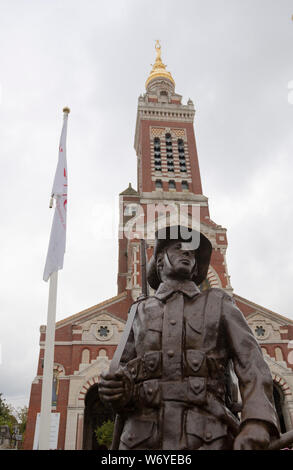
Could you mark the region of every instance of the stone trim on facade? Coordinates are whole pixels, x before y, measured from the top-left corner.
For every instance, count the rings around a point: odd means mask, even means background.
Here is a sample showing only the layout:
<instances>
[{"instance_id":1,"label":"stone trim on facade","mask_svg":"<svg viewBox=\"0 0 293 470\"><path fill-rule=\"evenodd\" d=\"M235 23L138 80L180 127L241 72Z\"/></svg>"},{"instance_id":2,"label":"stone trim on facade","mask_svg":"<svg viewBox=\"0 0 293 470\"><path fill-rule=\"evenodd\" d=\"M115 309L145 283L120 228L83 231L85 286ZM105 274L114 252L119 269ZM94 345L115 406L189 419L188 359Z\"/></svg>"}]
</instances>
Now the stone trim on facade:
<instances>
[{"instance_id":1,"label":"stone trim on facade","mask_svg":"<svg viewBox=\"0 0 293 470\"><path fill-rule=\"evenodd\" d=\"M98 383L99 381L99 377L96 376L86 382L82 387L79 393L78 398L78 402L84 402L85 398L85 396L91 386Z\"/></svg>"},{"instance_id":2,"label":"stone trim on facade","mask_svg":"<svg viewBox=\"0 0 293 470\"><path fill-rule=\"evenodd\" d=\"M272 376L273 380L282 390L284 394L284 396L293 396L292 391L288 383L282 378L278 375L277 374L273 374Z\"/></svg>"}]
</instances>

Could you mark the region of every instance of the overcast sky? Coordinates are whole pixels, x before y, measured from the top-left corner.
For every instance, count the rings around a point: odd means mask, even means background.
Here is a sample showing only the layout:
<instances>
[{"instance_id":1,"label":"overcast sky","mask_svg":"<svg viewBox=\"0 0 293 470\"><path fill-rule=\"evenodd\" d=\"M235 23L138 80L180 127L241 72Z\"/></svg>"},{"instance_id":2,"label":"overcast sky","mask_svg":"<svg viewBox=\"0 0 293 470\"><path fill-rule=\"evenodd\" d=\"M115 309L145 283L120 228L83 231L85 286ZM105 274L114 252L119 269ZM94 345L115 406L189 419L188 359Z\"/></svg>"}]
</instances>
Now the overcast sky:
<instances>
[{"instance_id":1,"label":"overcast sky","mask_svg":"<svg viewBox=\"0 0 293 470\"><path fill-rule=\"evenodd\" d=\"M0 297L2 362L0 366L0 391L13 406L28 404L31 382L35 378L39 348L39 326L46 323L49 286L42 279L53 213L48 207L50 194L57 163L58 145L62 123L62 108L66 105L71 108L68 125L67 150L69 183L67 245L64 268L59 275L57 321L116 295L118 245L115 230L112 238L105 239L105 226L115 227L114 211L118 212L118 195L131 182L136 188L136 156L133 146L138 96L145 91L144 84L155 58L155 40L160 38L163 58L176 83L176 91L183 95L183 104L191 97L196 107L195 129L204 194L209 197L211 219L227 228L228 240L227 262L234 292L267 308L293 319L292 295L293 261L292 233L293 167L293 103L288 86L293 88L293 41L293 0L131 0L127 1L69 0L0 0L0 122L1 288Z\"/></svg>"}]
</instances>

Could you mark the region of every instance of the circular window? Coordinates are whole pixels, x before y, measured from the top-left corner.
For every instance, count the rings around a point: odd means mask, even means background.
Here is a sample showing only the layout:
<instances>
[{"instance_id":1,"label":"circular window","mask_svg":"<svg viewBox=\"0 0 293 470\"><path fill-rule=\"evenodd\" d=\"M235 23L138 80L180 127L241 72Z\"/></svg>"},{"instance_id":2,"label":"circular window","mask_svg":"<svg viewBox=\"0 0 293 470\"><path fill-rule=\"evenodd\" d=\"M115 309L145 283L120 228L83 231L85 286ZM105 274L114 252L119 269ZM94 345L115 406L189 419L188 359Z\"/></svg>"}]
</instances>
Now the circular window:
<instances>
[{"instance_id":1,"label":"circular window","mask_svg":"<svg viewBox=\"0 0 293 470\"><path fill-rule=\"evenodd\" d=\"M256 321L252 324L250 326L254 335L258 341L264 341L270 337L271 330L270 326L264 323L263 321L259 320L260 321Z\"/></svg>"},{"instance_id":2,"label":"circular window","mask_svg":"<svg viewBox=\"0 0 293 470\"><path fill-rule=\"evenodd\" d=\"M97 322L96 327L95 335L98 340L101 341L107 341L112 337L114 332L113 330L113 326L112 326L110 321L106 321L104 320Z\"/></svg>"},{"instance_id":3,"label":"circular window","mask_svg":"<svg viewBox=\"0 0 293 470\"><path fill-rule=\"evenodd\" d=\"M256 336L260 338L263 338L264 337L266 332L264 328L262 327L264 326L257 326L255 329Z\"/></svg>"},{"instance_id":4,"label":"circular window","mask_svg":"<svg viewBox=\"0 0 293 470\"><path fill-rule=\"evenodd\" d=\"M102 338L102 336L107 337L110 332L107 326L100 326L99 331L98 329L98 333Z\"/></svg>"}]
</instances>

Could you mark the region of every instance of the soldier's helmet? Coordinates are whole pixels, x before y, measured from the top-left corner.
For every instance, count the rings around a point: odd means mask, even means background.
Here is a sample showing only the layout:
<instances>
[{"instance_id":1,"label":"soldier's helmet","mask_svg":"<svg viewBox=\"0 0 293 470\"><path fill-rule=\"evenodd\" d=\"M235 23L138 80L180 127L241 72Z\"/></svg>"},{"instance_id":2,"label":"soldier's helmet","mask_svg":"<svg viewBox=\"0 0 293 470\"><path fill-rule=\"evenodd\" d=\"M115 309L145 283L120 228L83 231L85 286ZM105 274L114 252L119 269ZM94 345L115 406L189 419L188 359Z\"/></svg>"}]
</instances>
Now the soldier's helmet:
<instances>
[{"instance_id":1,"label":"soldier's helmet","mask_svg":"<svg viewBox=\"0 0 293 470\"><path fill-rule=\"evenodd\" d=\"M168 245L170 241L179 240L190 245L189 249L194 249L197 266L197 269L191 278L198 286L206 279L212 251L212 246L210 242L202 233L195 230L191 230L184 226L170 226L159 229L155 234L155 240L153 256L151 258L148 265L148 273L147 271L148 282L151 287L156 290L160 286L161 280L157 268L157 257Z\"/></svg>"}]
</instances>

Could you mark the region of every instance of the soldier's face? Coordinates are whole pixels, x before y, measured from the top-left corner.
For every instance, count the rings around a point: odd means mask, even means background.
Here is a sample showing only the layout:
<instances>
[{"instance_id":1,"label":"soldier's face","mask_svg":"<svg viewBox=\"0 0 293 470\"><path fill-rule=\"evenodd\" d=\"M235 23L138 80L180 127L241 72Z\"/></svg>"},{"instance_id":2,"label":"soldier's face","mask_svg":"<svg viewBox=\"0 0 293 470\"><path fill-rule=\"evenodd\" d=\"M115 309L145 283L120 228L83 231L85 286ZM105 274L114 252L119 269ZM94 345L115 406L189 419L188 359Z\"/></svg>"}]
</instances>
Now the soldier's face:
<instances>
[{"instance_id":1,"label":"soldier's face","mask_svg":"<svg viewBox=\"0 0 293 470\"><path fill-rule=\"evenodd\" d=\"M185 248L185 244L179 241L175 240L171 241L166 250L170 263L175 273L185 278L190 278L192 272L195 266L196 262L194 250L189 250Z\"/></svg>"}]
</instances>

